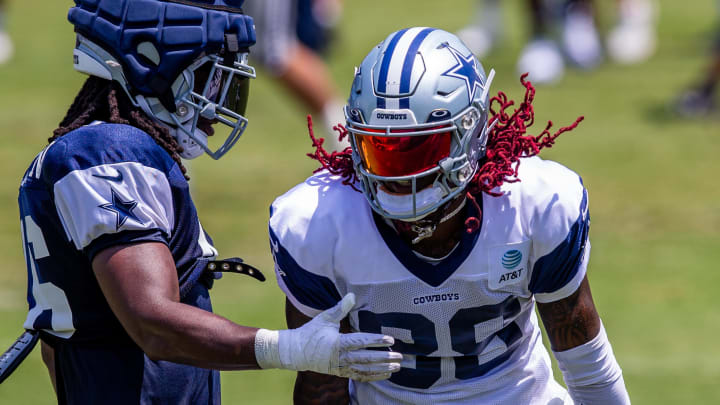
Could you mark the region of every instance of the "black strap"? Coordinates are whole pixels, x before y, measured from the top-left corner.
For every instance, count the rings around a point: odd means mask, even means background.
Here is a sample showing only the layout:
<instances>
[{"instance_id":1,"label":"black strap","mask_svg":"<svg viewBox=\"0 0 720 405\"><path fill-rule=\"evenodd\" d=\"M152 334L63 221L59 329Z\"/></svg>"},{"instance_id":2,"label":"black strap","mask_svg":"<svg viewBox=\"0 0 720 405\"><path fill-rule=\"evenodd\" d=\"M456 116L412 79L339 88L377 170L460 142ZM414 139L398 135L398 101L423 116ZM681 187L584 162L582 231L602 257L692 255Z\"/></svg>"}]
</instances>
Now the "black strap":
<instances>
[{"instance_id":1,"label":"black strap","mask_svg":"<svg viewBox=\"0 0 720 405\"><path fill-rule=\"evenodd\" d=\"M225 34L225 37L226 51L233 54L237 53L240 51L239 42L237 34Z\"/></svg>"},{"instance_id":2,"label":"black strap","mask_svg":"<svg viewBox=\"0 0 720 405\"><path fill-rule=\"evenodd\" d=\"M235 257L236 258L230 258L223 260L209 261L204 269L209 272L220 272L244 274L254 278L264 283L266 279L262 272L254 266L244 263L243 259Z\"/></svg>"},{"instance_id":3,"label":"black strap","mask_svg":"<svg viewBox=\"0 0 720 405\"><path fill-rule=\"evenodd\" d=\"M244 263L242 259L236 257L222 260L210 260L207 258L198 258L190 270L185 271L179 280L180 298L183 299L189 294L198 282L202 282L208 289L212 288L213 282L221 277L220 273L227 272L243 274L250 276L260 281L265 281L265 277L260 270L248 264Z\"/></svg>"}]
</instances>

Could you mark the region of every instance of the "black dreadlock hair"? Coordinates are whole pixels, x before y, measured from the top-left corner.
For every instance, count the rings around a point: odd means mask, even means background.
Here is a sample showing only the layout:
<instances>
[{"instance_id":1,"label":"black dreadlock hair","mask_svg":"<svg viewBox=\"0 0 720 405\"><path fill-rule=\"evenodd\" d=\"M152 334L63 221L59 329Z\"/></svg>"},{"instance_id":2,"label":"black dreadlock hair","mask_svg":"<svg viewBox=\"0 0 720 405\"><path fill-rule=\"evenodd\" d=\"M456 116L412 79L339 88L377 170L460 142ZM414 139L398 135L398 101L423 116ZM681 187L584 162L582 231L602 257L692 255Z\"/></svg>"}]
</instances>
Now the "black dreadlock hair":
<instances>
[{"instance_id":1,"label":"black dreadlock hair","mask_svg":"<svg viewBox=\"0 0 720 405\"><path fill-rule=\"evenodd\" d=\"M65 115L58 128L53 131L53 136L48 139L49 143L76 129L96 121L130 125L142 130L152 137L159 146L166 150L179 166L185 178L189 180L179 154L183 149L167 129L151 119L139 108L133 105L124 91L116 82L107 80L91 75L85 82Z\"/></svg>"}]
</instances>

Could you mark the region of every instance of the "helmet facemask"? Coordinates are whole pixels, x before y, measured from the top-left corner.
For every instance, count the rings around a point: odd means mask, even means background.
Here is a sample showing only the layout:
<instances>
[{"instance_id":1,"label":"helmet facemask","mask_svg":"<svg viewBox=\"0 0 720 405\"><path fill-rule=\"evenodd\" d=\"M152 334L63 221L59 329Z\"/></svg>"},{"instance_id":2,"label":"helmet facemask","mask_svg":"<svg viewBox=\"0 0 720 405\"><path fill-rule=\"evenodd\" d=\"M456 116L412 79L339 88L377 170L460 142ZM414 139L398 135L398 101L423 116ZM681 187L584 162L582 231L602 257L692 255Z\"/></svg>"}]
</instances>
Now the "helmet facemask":
<instances>
[{"instance_id":1,"label":"helmet facemask","mask_svg":"<svg viewBox=\"0 0 720 405\"><path fill-rule=\"evenodd\" d=\"M346 108L347 125L353 152L353 162L364 193L373 210L387 218L410 222L417 221L429 215L462 193L476 172L479 160L484 153L487 113L481 105L477 104L469 107L453 118L447 110L434 110L428 123L416 125L386 126L364 124L360 109Z\"/></svg>"},{"instance_id":2,"label":"helmet facemask","mask_svg":"<svg viewBox=\"0 0 720 405\"><path fill-rule=\"evenodd\" d=\"M226 57L219 55L208 55L200 58L181 73L173 84L172 91L175 96L176 112L167 111L160 99L138 96L138 104L149 115L169 128L185 151L180 155L188 160L200 155L203 151L217 160L233 147L246 128L248 120L244 117L249 91L249 79L255 78L255 69L247 64L247 53L239 53ZM218 122L230 128L230 132L220 146L213 150L208 142L209 126Z\"/></svg>"}]
</instances>

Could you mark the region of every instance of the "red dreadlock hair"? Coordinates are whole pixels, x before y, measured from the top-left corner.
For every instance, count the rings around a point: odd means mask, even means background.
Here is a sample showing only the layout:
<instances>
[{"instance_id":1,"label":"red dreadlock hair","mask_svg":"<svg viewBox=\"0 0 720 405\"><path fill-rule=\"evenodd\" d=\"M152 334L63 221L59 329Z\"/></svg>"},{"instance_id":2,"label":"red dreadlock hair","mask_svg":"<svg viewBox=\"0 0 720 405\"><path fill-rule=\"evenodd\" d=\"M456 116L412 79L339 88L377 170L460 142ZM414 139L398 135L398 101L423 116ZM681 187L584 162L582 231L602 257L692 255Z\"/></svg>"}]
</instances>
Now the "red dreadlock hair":
<instances>
[{"instance_id":1,"label":"red dreadlock hair","mask_svg":"<svg viewBox=\"0 0 720 405\"><path fill-rule=\"evenodd\" d=\"M496 122L488 134L487 149L481 166L467 186L467 196L481 214L480 208L476 200L483 192L492 196L501 196L502 192L494 190L503 184L521 181L517 177L520 158L538 155L542 149L552 147L558 136L577 127L585 116L580 116L571 125L558 129L555 133L550 133L553 124L550 120L538 136L526 135L528 128L534 124L534 108L532 104L536 91L531 82L527 80L527 73L521 76L520 81L525 88L525 95L522 103L510 114L506 111L516 103L501 91L490 99L489 106L490 114L489 123ZM350 186L359 191L354 184L358 179L353 166L350 147L338 152L328 153L322 146L324 138L315 138L312 123L312 118L308 115L308 128L315 152L306 154L311 158L318 161L322 166L314 171L328 170L331 174L341 176L344 184ZM472 217L466 220L466 227L469 234L480 228L480 219ZM348 130L340 124L332 128L338 132L340 141L348 135ZM497 110L493 107L497 103Z\"/></svg>"}]
</instances>

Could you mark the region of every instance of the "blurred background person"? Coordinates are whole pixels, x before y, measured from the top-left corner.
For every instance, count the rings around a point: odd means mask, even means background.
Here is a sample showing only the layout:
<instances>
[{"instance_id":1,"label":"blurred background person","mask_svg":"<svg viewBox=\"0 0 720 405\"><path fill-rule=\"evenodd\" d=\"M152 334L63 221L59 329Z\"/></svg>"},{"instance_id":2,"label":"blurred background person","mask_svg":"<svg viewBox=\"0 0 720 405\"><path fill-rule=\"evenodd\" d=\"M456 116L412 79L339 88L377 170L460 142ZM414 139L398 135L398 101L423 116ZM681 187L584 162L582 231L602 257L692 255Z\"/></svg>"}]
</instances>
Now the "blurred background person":
<instances>
[{"instance_id":1,"label":"blurred background person","mask_svg":"<svg viewBox=\"0 0 720 405\"><path fill-rule=\"evenodd\" d=\"M492 50L501 35L500 30L503 15L500 6L500 0L479 0L475 4L472 22L457 32L458 36L479 59L483 57Z\"/></svg>"},{"instance_id":2,"label":"blurred background person","mask_svg":"<svg viewBox=\"0 0 720 405\"><path fill-rule=\"evenodd\" d=\"M531 81L540 84L554 84L563 77L566 63L585 70L593 69L602 62L604 52L601 36L597 27L597 6L593 0L527 0L526 4L530 18L530 39L521 52L517 64L518 73L529 72ZM613 61L626 64L645 61L655 50L655 31L654 24L657 9L653 0L617 0L616 21L606 37L606 50ZM501 35L500 28L502 16L498 0L482 0L477 3L474 20L467 26L460 30L458 34L474 53L482 57L494 47Z\"/></svg>"},{"instance_id":3,"label":"blurred background person","mask_svg":"<svg viewBox=\"0 0 720 405\"><path fill-rule=\"evenodd\" d=\"M709 65L706 69L706 73L697 81L698 83L681 93L675 104L674 109L679 115L690 117L707 115L716 111L716 104L715 100L717 91L717 85L720 80L720 21L717 28L715 42L711 54L711 60Z\"/></svg>"},{"instance_id":4,"label":"blurred background person","mask_svg":"<svg viewBox=\"0 0 720 405\"><path fill-rule=\"evenodd\" d=\"M4 64L10 60L13 54L13 45L9 35L7 31L6 24L6 0L0 0L0 65Z\"/></svg>"},{"instance_id":5,"label":"blurred background person","mask_svg":"<svg viewBox=\"0 0 720 405\"><path fill-rule=\"evenodd\" d=\"M656 23L658 16L659 6L655 0L617 0L617 11L615 24L606 36L606 47L608 55L614 62L622 64L631 64L643 62L652 56L656 49Z\"/></svg>"},{"instance_id":6,"label":"blurred background person","mask_svg":"<svg viewBox=\"0 0 720 405\"><path fill-rule=\"evenodd\" d=\"M601 48L594 17L593 3L589 0L550 1L546 0L528 0L531 18L531 38L522 51L518 59L517 66L518 73L528 72L530 80L539 84L557 83L563 76L565 71L565 58L576 66L586 69L590 69L596 66L601 60ZM557 26L556 22L563 22L560 38L556 36Z\"/></svg>"},{"instance_id":7,"label":"blurred background person","mask_svg":"<svg viewBox=\"0 0 720 405\"><path fill-rule=\"evenodd\" d=\"M341 150L350 144L339 142L333 126L344 122L343 108L344 104L321 53L325 51L329 43L330 31L339 18L342 6L340 0L249 0L246 4L247 13L254 15L259 42L252 56L267 69L268 73L280 81L300 101L309 108L311 113L320 115L325 131L325 144L329 150Z\"/></svg>"}]
</instances>

